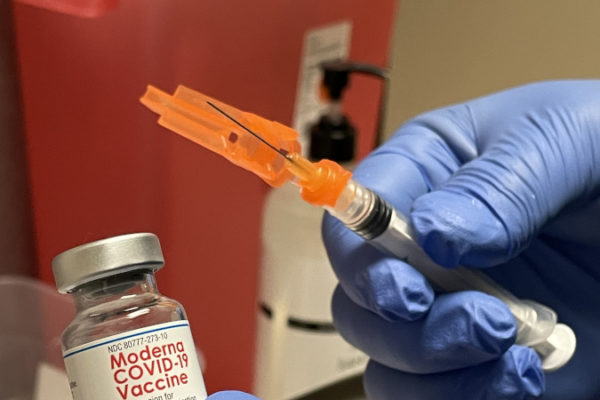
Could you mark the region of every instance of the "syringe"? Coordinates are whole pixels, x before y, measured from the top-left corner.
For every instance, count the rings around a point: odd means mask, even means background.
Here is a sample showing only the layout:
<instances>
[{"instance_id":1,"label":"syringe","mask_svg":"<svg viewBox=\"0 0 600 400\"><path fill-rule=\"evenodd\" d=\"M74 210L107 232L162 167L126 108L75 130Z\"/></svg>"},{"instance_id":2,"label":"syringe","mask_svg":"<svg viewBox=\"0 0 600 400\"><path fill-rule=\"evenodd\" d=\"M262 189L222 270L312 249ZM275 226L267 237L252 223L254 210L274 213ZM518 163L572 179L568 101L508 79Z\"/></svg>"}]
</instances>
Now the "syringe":
<instances>
[{"instance_id":1,"label":"syringe","mask_svg":"<svg viewBox=\"0 0 600 400\"><path fill-rule=\"evenodd\" d=\"M417 244L409 221L374 192L352 179L352 174L333 161L324 160L314 163L301 156L296 131L276 122L267 120L253 114L243 112L193 90L179 86L173 97L151 86L140 100L148 107L161 115L158 123L222 155L236 164L258 175L273 186L279 186L289 179L299 187L302 198L311 204L322 207L352 230L376 247L403 260L418 270L439 290L449 292L468 290L477 290L496 297L505 303L514 316L518 329L515 343L533 348L540 356L544 371L553 371L565 365L573 355L576 345L576 338L572 330L565 324L557 323L557 315L552 309L533 301L518 299L481 272L463 267L448 269L437 265Z\"/></svg>"}]
</instances>

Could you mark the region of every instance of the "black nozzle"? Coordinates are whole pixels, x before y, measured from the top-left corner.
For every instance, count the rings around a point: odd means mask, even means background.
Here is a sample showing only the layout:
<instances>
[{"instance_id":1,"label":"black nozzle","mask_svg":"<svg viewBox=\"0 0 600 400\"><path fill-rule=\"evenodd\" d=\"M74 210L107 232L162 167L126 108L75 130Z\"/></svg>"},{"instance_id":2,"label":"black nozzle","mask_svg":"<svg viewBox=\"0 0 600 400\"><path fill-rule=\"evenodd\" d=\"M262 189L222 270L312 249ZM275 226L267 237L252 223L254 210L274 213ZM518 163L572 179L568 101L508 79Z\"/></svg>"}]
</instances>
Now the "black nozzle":
<instances>
[{"instance_id":1,"label":"black nozzle","mask_svg":"<svg viewBox=\"0 0 600 400\"><path fill-rule=\"evenodd\" d=\"M323 79L323 87L327 90L329 98L334 101L338 101L341 99L343 91L346 87L348 85L350 73L360 73L377 77L383 79L387 79L387 70L370 64L344 61L331 61L320 64L324 74Z\"/></svg>"},{"instance_id":2,"label":"black nozzle","mask_svg":"<svg viewBox=\"0 0 600 400\"><path fill-rule=\"evenodd\" d=\"M338 162L345 162L352 161L354 157L356 130L349 120L346 116L341 116L334 121L329 115L323 115L316 124L311 127L310 136L310 140L309 157L314 160L318 160L326 158Z\"/></svg>"}]
</instances>

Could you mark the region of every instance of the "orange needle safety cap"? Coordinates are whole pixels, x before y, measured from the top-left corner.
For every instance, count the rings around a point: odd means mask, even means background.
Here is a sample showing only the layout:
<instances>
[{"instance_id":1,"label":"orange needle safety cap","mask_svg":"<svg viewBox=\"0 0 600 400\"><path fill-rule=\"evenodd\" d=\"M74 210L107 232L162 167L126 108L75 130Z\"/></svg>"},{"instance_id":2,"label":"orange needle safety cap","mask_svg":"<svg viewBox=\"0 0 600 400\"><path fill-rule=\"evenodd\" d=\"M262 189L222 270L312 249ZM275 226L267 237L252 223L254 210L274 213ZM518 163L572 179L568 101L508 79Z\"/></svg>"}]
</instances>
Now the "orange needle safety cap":
<instances>
[{"instance_id":1,"label":"orange needle safety cap","mask_svg":"<svg viewBox=\"0 0 600 400\"><path fill-rule=\"evenodd\" d=\"M214 105L248 128L260 133L260 137L285 153L299 153L298 132L282 124L237 109L196 91L180 85L172 96L152 86L148 86L146 92L139 100L148 108L160 115L158 123L168 129L223 156L233 163L256 174L272 186L280 186L292 176L286 167L286 159L253 136L233 121L226 118L215 111Z\"/></svg>"}]
</instances>

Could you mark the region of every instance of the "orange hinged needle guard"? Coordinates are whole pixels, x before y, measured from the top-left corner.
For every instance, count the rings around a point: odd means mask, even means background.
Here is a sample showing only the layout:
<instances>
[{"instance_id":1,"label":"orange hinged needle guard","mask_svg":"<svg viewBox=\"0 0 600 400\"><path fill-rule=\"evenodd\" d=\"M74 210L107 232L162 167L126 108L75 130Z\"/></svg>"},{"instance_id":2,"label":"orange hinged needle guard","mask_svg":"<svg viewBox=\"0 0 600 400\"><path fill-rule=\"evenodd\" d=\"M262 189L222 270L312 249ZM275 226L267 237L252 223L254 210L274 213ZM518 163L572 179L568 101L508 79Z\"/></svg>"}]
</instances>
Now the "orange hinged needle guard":
<instances>
[{"instance_id":1,"label":"orange hinged needle guard","mask_svg":"<svg viewBox=\"0 0 600 400\"><path fill-rule=\"evenodd\" d=\"M256 174L272 186L280 186L292 176L286 168L285 158L255 138L241 127L218 112L207 103L210 102L253 131L277 148L289 153L300 153L300 145L298 141L298 134L295 130L277 122L268 120L248 112L244 112L196 91L180 85L172 96L152 86L148 86L146 92L139 100L148 108L160 115L158 123L168 129L223 156L233 163Z\"/></svg>"}]
</instances>

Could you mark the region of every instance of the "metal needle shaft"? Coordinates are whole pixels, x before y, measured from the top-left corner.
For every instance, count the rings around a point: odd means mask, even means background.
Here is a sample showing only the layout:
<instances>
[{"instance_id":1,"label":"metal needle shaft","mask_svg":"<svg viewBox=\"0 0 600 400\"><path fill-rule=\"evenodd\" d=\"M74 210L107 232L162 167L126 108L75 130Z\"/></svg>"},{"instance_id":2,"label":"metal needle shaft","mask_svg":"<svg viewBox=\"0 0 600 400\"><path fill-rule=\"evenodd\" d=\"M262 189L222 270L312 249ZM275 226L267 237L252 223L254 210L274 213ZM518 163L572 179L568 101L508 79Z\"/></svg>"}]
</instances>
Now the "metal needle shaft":
<instances>
[{"instance_id":1,"label":"metal needle shaft","mask_svg":"<svg viewBox=\"0 0 600 400\"><path fill-rule=\"evenodd\" d=\"M288 153L281 149L277 148L267 141L258 134L254 132L240 122L235 119L217 106L209 101L207 101L207 104L216 110L230 120L251 134L263 143L281 155L288 159Z\"/></svg>"}]
</instances>

